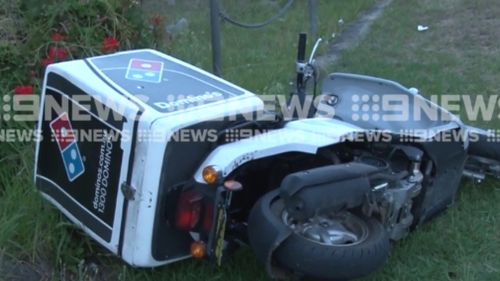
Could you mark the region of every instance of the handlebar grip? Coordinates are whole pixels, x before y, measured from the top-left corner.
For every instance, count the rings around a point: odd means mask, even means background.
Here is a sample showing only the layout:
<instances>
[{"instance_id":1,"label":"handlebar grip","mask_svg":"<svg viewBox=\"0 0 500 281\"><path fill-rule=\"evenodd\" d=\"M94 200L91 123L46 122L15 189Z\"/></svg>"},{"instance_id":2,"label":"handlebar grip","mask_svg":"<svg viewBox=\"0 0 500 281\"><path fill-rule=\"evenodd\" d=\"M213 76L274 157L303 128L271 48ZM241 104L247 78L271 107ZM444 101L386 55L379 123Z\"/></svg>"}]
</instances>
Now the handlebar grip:
<instances>
[{"instance_id":1,"label":"handlebar grip","mask_svg":"<svg viewBox=\"0 0 500 281\"><path fill-rule=\"evenodd\" d=\"M307 39L307 34L305 33L300 33L299 36L298 46L298 50L297 61L300 62L304 62L305 60L306 47Z\"/></svg>"}]
</instances>

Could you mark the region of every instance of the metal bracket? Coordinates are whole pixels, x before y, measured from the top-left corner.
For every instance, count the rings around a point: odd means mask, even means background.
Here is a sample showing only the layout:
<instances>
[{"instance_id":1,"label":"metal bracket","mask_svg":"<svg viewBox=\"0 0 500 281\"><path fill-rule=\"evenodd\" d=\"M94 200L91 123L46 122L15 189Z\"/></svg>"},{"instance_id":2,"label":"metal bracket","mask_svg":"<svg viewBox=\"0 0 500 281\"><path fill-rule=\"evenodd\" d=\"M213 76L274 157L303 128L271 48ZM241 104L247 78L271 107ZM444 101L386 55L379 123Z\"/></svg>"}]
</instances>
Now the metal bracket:
<instances>
[{"instance_id":1,"label":"metal bracket","mask_svg":"<svg viewBox=\"0 0 500 281\"><path fill-rule=\"evenodd\" d=\"M473 155L469 157L463 171L463 176L471 178L475 183L481 183L485 180L486 176L492 176L496 178L500 178L500 162L495 160Z\"/></svg>"},{"instance_id":2,"label":"metal bracket","mask_svg":"<svg viewBox=\"0 0 500 281\"><path fill-rule=\"evenodd\" d=\"M301 74L305 74L307 66L307 63L303 62L297 62L296 65L296 72Z\"/></svg>"}]
</instances>

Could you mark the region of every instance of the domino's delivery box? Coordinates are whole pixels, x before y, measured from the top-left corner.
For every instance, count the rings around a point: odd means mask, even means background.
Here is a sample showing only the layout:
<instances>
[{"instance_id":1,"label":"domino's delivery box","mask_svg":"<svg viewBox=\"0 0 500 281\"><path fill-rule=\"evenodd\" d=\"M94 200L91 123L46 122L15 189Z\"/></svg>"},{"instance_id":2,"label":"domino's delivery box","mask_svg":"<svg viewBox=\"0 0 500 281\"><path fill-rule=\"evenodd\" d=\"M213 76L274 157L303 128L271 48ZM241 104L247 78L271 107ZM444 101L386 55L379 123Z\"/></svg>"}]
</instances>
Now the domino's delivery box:
<instances>
[{"instance_id":1,"label":"domino's delivery box","mask_svg":"<svg viewBox=\"0 0 500 281\"><path fill-rule=\"evenodd\" d=\"M240 113L251 112L262 105L262 101L247 91L188 64L153 50L137 50L50 65L46 71L39 114L38 130L42 133L36 148L35 182L42 195L99 243L132 265L152 267L189 257L189 245L193 241L189 233L178 231L168 221L174 203L169 203L169 193L178 183L189 182L210 145L200 142L173 143L171 139L172 133L186 128L205 126L207 120L218 120L231 114L230 109L238 108Z\"/></svg>"}]
</instances>

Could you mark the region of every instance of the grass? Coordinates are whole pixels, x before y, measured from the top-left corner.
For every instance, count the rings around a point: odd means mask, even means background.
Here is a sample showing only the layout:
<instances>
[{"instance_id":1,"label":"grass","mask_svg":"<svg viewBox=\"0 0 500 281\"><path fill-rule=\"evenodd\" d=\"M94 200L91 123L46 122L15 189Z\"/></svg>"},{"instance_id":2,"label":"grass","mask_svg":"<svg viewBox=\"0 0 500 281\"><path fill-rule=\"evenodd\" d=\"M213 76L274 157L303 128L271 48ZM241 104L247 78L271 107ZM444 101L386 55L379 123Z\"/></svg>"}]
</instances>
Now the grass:
<instances>
[{"instance_id":1,"label":"grass","mask_svg":"<svg viewBox=\"0 0 500 281\"><path fill-rule=\"evenodd\" d=\"M261 29L242 29L225 22L221 23L222 53L222 74L224 78L236 84L258 93L267 93L280 94L290 90L289 86L294 70L294 60L296 56L298 33L309 31L309 21L307 5L307 1L296 1L292 8L284 17L273 24ZM208 5L207 1L188 1L175 6L168 6L167 1L160 2L145 0L144 5L146 10L153 14L159 11L165 11L164 17L167 24L174 23L183 17L189 20L189 31L183 35L166 42L166 52L172 55L204 69L211 70L211 61L209 15ZM318 4L318 35L329 40L332 34L341 31L344 26L338 24L339 18L348 23L355 19L359 12L371 7L376 0L337 1L320 0ZM233 18L246 23L261 22L273 15L286 1L272 1L220 0L220 8ZM309 44L310 49L313 44L311 40Z\"/></svg>"},{"instance_id":2,"label":"grass","mask_svg":"<svg viewBox=\"0 0 500 281\"><path fill-rule=\"evenodd\" d=\"M498 26L500 22L495 16L500 10L498 2L487 0L472 2L458 0L434 1L427 0L421 1L410 0L408 1L395 1L375 25L371 33L358 48L348 51L334 68L337 71L353 72L383 77L398 81L405 85L418 87L425 95L455 94L460 95L497 95L499 89L498 82L491 78L500 76L500 43ZM395 244L389 262L381 272L365 279L370 281L383 280L500 280L500 258L498 254L500 247L500 211L498 182L488 180L484 185L476 186L464 180L455 205L447 213L413 233L406 239ZM499 121L468 120L464 118L466 122L489 128L498 128ZM430 25L429 31L422 33L415 31L418 24ZM464 111L460 111L461 117L467 117Z\"/></svg>"},{"instance_id":3,"label":"grass","mask_svg":"<svg viewBox=\"0 0 500 281\"><path fill-rule=\"evenodd\" d=\"M374 75L398 81L407 86L417 86L425 95L456 94L496 94L500 87L496 80L500 73L500 36L498 15L500 6L495 0L468 1L464 0L394 0L394 2L377 22L369 36L356 48L345 53L332 70ZM100 248L68 224L62 216L45 202L32 187L32 145L17 143L1 143L0 148L0 250L12 263L27 262L34 270L51 279L100 280L110 279L129 280L268 280L264 268L258 263L249 249L242 250L224 267L216 268L202 262L186 261L151 270L130 268ZM464 180L455 206L442 216L419 229L404 240L394 244L390 260L382 271L367 278L367 281L392 280L500 280L500 203L500 190L494 181L489 181L478 187ZM308 30L305 1L299 1L284 19L264 29L254 31L242 30L224 23L222 28L223 44L223 74L225 78L258 93L282 93L287 90L292 73L297 32ZM208 17L205 1L181 1L174 7L145 0L146 10L153 14L160 10L169 24L185 16L189 22L189 31L166 42L165 52L206 69L210 69ZM319 3L320 35L330 39L331 32L339 32L338 19L343 18L347 24L361 11L373 4L373 0L341 1L323 1ZM266 1L253 2L251 13L245 13L249 1L235 1L223 0L223 5L230 14L244 21L260 21L272 13ZM498 122L473 121L472 123L497 128ZM418 24L430 25L430 30L424 33L415 31ZM99 271L95 273L92 264L96 264ZM9 279L0 273L0 278Z\"/></svg>"}]
</instances>

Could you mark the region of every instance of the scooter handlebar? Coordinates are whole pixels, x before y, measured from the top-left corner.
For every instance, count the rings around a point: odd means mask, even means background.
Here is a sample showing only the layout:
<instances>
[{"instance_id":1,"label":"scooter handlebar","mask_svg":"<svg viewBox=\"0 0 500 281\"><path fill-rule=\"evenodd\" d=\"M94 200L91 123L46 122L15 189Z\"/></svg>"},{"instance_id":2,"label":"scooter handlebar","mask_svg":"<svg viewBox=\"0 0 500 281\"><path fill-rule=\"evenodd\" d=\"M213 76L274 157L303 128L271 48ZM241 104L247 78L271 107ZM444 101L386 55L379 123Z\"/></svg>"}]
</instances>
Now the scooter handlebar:
<instances>
[{"instance_id":1,"label":"scooter handlebar","mask_svg":"<svg viewBox=\"0 0 500 281\"><path fill-rule=\"evenodd\" d=\"M297 61L300 62L304 62L305 60L306 47L307 39L307 34L305 33L300 33L299 36L298 46L298 50Z\"/></svg>"}]
</instances>

